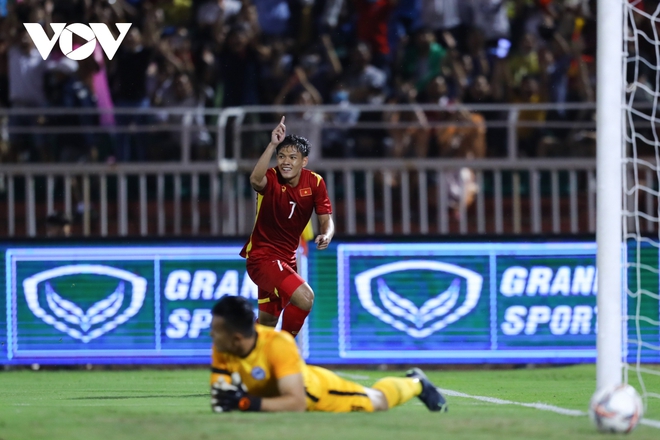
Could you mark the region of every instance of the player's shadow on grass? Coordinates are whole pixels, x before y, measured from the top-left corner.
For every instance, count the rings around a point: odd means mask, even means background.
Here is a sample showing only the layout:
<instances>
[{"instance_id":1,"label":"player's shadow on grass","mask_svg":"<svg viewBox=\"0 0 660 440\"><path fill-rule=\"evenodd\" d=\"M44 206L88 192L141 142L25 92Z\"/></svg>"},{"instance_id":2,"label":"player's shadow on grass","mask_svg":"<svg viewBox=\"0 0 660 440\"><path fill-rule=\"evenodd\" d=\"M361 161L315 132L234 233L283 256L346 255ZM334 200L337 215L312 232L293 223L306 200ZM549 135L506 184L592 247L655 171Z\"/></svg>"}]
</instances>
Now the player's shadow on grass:
<instances>
[{"instance_id":1,"label":"player's shadow on grass","mask_svg":"<svg viewBox=\"0 0 660 440\"><path fill-rule=\"evenodd\" d=\"M106 400L129 399L152 398L182 398L205 397L209 396L208 392L204 394L175 395L153 395L131 396L108 396L86 397L69 398L65 400Z\"/></svg>"}]
</instances>

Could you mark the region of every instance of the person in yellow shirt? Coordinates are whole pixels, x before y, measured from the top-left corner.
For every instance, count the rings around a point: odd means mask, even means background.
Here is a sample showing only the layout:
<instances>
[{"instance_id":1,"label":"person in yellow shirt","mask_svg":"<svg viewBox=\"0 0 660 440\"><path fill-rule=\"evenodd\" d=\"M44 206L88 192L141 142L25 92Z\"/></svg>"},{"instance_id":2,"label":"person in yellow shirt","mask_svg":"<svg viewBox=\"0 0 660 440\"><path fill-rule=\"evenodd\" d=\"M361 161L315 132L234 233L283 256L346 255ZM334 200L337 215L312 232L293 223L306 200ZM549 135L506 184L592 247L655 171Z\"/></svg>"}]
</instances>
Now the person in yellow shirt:
<instances>
[{"instance_id":1,"label":"person in yellow shirt","mask_svg":"<svg viewBox=\"0 0 660 440\"><path fill-rule=\"evenodd\" d=\"M387 377L379 380L371 387L365 387L357 383L346 380L326 369L306 364L300 356L293 337L288 332L280 332L272 328L255 324L253 308L247 299L237 296L225 296L216 303L212 310L211 336L213 341L211 375L211 405L214 412L226 412L234 410L276 412L281 411L370 412L387 410L417 397L432 411L447 411L446 399L419 368L411 369L405 378Z\"/></svg>"}]
</instances>

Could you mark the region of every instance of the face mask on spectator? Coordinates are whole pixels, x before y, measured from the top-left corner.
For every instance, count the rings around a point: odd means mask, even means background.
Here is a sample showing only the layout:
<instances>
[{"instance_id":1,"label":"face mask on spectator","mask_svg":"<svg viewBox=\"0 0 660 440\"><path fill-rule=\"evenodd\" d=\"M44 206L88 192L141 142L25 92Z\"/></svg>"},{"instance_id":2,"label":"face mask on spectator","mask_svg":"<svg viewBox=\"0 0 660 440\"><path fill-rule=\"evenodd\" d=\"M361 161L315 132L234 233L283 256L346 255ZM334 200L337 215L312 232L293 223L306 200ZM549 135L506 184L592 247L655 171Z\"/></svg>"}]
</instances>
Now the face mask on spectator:
<instances>
[{"instance_id":1,"label":"face mask on spectator","mask_svg":"<svg viewBox=\"0 0 660 440\"><path fill-rule=\"evenodd\" d=\"M332 97L331 98L333 103L339 103L343 102L348 101L349 97L349 95L348 91L344 90L339 90L332 93Z\"/></svg>"}]
</instances>

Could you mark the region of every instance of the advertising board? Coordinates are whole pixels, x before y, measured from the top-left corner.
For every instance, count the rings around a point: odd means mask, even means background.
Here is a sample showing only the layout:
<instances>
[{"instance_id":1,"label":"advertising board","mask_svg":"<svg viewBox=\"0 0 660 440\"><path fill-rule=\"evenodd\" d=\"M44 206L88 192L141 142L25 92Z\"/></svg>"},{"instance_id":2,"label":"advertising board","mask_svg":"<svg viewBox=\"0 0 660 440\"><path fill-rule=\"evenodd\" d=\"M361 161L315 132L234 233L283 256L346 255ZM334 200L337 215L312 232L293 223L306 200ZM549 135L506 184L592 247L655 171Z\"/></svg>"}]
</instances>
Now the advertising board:
<instances>
[{"instance_id":1,"label":"advertising board","mask_svg":"<svg viewBox=\"0 0 660 440\"><path fill-rule=\"evenodd\" d=\"M297 341L304 358L316 364L447 363L567 363L595 361L597 322L596 296L598 291L595 243L589 241L557 242L444 243L420 242L361 242L336 239L327 250L299 254L299 270L315 291L315 305ZM171 241L118 243L107 242L23 242L0 247L4 263L4 300L0 304L0 364L65 363L203 364L209 362L211 309L215 301L224 295L242 295L257 304L257 288L247 275L244 260L238 255L243 241L218 240L209 245L183 244ZM639 319L628 320L628 358L651 362L660 362L657 348L660 344L658 290L658 271L630 267L628 276L631 293L624 305ZM658 250L650 246L640 248L640 264L645 268L658 268Z\"/></svg>"}]
</instances>

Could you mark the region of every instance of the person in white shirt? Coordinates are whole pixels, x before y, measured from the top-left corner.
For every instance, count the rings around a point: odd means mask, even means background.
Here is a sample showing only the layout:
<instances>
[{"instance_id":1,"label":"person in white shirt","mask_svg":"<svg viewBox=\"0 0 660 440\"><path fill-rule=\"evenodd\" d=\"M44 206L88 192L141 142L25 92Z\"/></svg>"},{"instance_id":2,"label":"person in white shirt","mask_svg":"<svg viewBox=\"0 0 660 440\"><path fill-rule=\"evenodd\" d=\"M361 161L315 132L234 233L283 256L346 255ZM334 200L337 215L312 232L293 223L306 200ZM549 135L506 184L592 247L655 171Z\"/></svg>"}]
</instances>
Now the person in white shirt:
<instances>
[{"instance_id":1,"label":"person in white shirt","mask_svg":"<svg viewBox=\"0 0 660 440\"><path fill-rule=\"evenodd\" d=\"M9 102L12 108L23 109L36 109L46 107L48 103L44 85L46 71L57 71L68 76L78 70L78 63L65 57L58 60L43 60L24 27L20 26L17 30L14 42L8 49ZM9 122L11 129L20 132L10 133L10 147L13 153L19 161L39 160L45 157L45 138L43 134L37 133L29 134L29 127L45 124L45 117L33 113L12 115Z\"/></svg>"}]
</instances>

